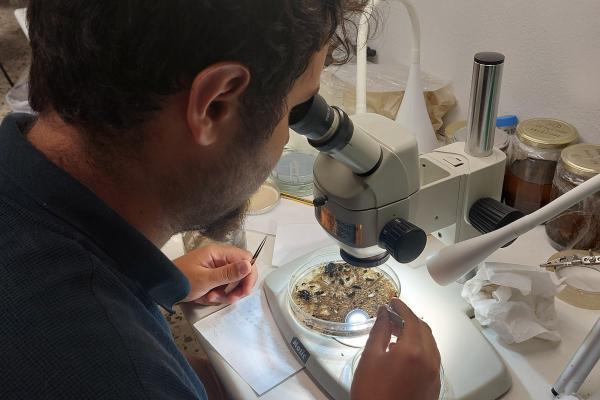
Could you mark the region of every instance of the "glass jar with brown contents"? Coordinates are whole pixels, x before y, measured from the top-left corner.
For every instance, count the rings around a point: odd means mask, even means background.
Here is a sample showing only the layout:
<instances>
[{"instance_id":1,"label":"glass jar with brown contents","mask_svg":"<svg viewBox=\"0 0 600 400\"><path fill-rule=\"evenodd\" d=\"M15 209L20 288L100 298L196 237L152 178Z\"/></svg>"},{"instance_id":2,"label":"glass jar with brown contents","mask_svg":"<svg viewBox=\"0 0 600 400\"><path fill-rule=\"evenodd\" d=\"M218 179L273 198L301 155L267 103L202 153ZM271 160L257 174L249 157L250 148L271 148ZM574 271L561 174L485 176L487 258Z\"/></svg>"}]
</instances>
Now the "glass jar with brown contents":
<instances>
[{"instance_id":1,"label":"glass jar with brown contents","mask_svg":"<svg viewBox=\"0 0 600 400\"><path fill-rule=\"evenodd\" d=\"M527 214L536 210L550 202L550 195L552 187L552 183L560 153L566 147L578 141L578 134L576 128L569 124L560 120L544 118L537 118L521 122L517 128L516 140L511 141L504 183L503 198L506 204L522 211Z\"/></svg>"},{"instance_id":2,"label":"glass jar with brown contents","mask_svg":"<svg viewBox=\"0 0 600 400\"><path fill-rule=\"evenodd\" d=\"M554 247L560 250L571 249L590 250L600 250L600 193L596 193L557 216L546 224L546 231ZM561 154L561 158L554 178L551 196L552 200L560 196L596 175L600 173L600 145L586 144L579 144L566 148Z\"/></svg>"}]
</instances>

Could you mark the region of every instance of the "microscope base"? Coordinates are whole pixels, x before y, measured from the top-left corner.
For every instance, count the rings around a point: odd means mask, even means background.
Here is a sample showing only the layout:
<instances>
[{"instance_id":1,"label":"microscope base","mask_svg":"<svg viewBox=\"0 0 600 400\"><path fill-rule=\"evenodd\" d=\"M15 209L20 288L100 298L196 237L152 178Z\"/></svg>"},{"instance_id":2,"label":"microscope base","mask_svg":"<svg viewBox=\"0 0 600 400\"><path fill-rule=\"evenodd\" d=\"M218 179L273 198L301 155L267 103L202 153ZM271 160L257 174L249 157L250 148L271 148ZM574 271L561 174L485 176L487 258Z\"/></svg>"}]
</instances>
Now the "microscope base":
<instances>
[{"instance_id":1,"label":"microscope base","mask_svg":"<svg viewBox=\"0 0 600 400\"><path fill-rule=\"evenodd\" d=\"M444 399L497 399L511 388L510 375L497 354L481 333L479 325L468 316L473 312L460 295L462 286L456 283L445 287L437 286L429 276L424 266L413 267L391 260L386 263L395 271L401 283L401 297L413 310L417 316L422 317L431 327L440 351L445 381ZM293 352L303 354L301 361L305 366L310 376L335 399L348 399L355 358L366 341L366 337L337 340L310 330L298 323L292 314L288 302L288 284L293 273L310 258L337 250L334 246L319 250L280 268L265 279L265 290L270 309L281 333ZM359 347L355 348L343 344L339 341Z\"/></svg>"}]
</instances>

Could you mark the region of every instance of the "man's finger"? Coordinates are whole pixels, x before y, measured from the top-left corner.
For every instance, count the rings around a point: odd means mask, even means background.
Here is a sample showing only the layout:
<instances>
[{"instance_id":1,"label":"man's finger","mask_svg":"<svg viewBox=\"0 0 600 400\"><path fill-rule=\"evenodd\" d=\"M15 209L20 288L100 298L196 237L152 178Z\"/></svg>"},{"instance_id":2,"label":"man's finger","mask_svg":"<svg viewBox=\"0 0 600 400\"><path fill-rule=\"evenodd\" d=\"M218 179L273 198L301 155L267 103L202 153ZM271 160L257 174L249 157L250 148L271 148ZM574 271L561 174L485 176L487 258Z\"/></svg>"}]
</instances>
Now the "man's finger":
<instances>
[{"instance_id":1,"label":"man's finger","mask_svg":"<svg viewBox=\"0 0 600 400\"><path fill-rule=\"evenodd\" d=\"M216 268L207 270L208 276L212 287L215 287L239 281L241 280L251 273L252 267L249 261L244 260Z\"/></svg>"},{"instance_id":2,"label":"man's finger","mask_svg":"<svg viewBox=\"0 0 600 400\"><path fill-rule=\"evenodd\" d=\"M387 311L384 306L380 306L377 313L377 318L372 328L363 353L363 358L372 355L382 354L386 352L391 338L391 329L390 322Z\"/></svg>"},{"instance_id":3,"label":"man's finger","mask_svg":"<svg viewBox=\"0 0 600 400\"><path fill-rule=\"evenodd\" d=\"M241 281L239 286L238 286L241 290L241 292L244 296L250 294L250 293L254 287L258 279L258 271L256 265L253 265L250 274L249 274Z\"/></svg>"},{"instance_id":4,"label":"man's finger","mask_svg":"<svg viewBox=\"0 0 600 400\"><path fill-rule=\"evenodd\" d=\"M422 321L417 317L407 305L399 299L393 298L390 303L391 307L403 318L405 322L401 332L398 336L398 341L410 347L414 344L420 344L421 338ZM400 346L396 347L400 349Z\"/></svg>"},{"instance_id":5,"label":"man's finger","mask_svg":"<svg viewBox=\"0 0 600 400\"><path fill-rule=\"evenodd\" d=\"M399 314L406 320L414 319L418 319L418 318L413 312L403 301L398 298L394 298L390 300L390 305L394 311L395 311Z\"/></svg>"},{"instance_id":6,"label":"man's finger","mask_svg":"<svg viewBox=\"0 0 600 400\"><path fill-rule=\"evenodd\" d=\"M441 363L441 358L438 347L437 348L437 343L432 333L431 328L427 324L423 322L422 325L422 335L424 342L424 346L430 354L431 357L436 360L437 364Z\"/></svg>"},{"instance_id":7,"label":"man's finger","mask_svg":"<svg viewBox=\"0 0 600 400\"><path fill-rule=\"evenodd\" d=\"M397 298L393 298L390 302L390 305L394 311L400 315L406 322L421 322L421 319L415 315L413 311L401 300ZM415 324L411 324L414 326L419 326Z\"/></svg>"},{"instance_id":8,"label":"man's finger","mask_svg":"<svg viewBox=\"0 0 600 400\"><path fill-rule=\"evenodd\" d=\"M212 304L221 304L226 296L222 288L217 288L210 291L204 296L201 298L201 302L204 302Z\"/></svg>"},{"instance_id":9,"label":"man's finger","mask_svg":"<svg viewBox=\"0 0 600 400\"><path fill-rule=\"evenodd\" d=\"M212 258L216 264L229 264L234 263L241 260L251 260L252 255L249 251L232 246L228 245L219 245L215 244L210 246L210 253Z\"/></svg>"},{"instance_id":10,"label":"man's finger","mask_svg":"<svg viewBox=\"0 0 600 400\"><path fill-rule=\"evenodd\" d=\"M225 298L224 303L231 304L247 296L251 293L256 282L258 277L258 273L255 264L252 269L251 273L241 280L238 286L229 292L225 291L226 295L226 300Z\"/></svg>"}]
</instances>

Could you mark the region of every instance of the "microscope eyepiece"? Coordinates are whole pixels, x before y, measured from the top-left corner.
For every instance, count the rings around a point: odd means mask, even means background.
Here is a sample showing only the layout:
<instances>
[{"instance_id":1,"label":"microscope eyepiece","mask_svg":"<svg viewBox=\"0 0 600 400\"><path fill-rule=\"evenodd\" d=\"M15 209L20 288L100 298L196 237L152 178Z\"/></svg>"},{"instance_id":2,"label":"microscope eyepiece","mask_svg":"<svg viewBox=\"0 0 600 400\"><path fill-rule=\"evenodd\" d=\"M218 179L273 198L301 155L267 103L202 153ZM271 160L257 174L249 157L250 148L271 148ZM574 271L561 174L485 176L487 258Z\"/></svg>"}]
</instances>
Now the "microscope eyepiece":
<instances>
[{"instance_id":1,"label":"microscope eyepiece","mask_svg":"<svg viewBox=\"0 0 600 400\"><path fill-rule=\"evenodd\" d=\"M308 101L293 108L290 113L289 120L289 125L292 130L308 138L309 144L322 153L326 153L348 166L355 174L370 174L377 168L382 156L382 151L379 144L360 129L356 130L349 116L341 108L329 106L323 97L317 94Z\"/></svg>"},{"instance_id":2,"label":"microscope eyepiece","mask_svg":"<svg viewBox=\"0 0 600 400\"><path fill-rule=\"evenodd\" d=\"M317 94L309 100L293 108L290 114L289 121L290 128L311 140L320 141L330 133L332 129L336 129L338 117L336 110L328 105L324 98Z\"/></svg>"}]
</instances>

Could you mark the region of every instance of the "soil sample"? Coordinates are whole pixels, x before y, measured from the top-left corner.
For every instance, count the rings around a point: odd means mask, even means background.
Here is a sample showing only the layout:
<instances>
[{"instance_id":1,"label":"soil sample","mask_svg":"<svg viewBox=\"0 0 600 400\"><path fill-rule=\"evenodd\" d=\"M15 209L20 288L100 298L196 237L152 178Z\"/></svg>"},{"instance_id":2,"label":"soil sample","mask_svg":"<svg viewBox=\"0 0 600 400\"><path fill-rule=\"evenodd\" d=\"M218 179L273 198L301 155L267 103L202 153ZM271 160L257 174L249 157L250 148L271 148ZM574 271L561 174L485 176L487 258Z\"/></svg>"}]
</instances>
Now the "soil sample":
<instances>
[{"instance_id":1,"label":"soil sample","mask_svg":"<svg viewBox=\"0 0 600 400\"><path fill-rule=\"evenodd\" d=\"M391 298L398 297L399 293L396 284L384 273L377 269L367 269L355 267L343 262L334 263L332 262L318 266L312 271L304 275L294 286L292 294L294 303L305 313L313 317L332 322L344 322L348 313L357 308L365 311L371 319L375 317L379 305L388 304Z\"/></svg>"}]
</instances>

